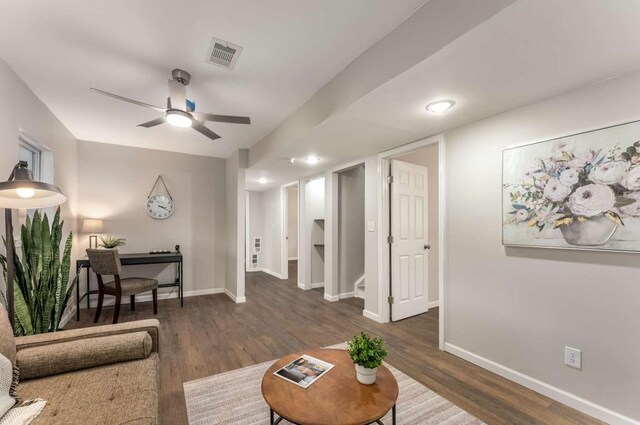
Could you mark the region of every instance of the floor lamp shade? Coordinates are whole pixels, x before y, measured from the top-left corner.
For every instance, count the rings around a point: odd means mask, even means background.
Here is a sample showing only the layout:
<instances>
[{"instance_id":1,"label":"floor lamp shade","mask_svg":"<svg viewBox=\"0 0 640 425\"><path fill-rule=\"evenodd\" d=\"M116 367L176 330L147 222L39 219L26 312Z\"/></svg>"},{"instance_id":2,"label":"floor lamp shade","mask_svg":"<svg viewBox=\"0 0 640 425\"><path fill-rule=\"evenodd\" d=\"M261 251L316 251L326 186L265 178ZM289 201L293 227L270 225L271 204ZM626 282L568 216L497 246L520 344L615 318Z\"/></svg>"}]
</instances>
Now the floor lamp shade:
<instances>
[{"instance_id":1,"label":"floor lamp shade","mask_svg":"<svg viewBox=\"0 0 640 425\"><path fill-rule=\"evenodd\" d=\"M14 168L7 181L0 183L0 207L5 209L6 250L7 266L6 295L9 319L13 328L15 324L14 307L14 289L13 285L14 269L14 254L15 250L14 243L12 217L11 209L32 209L53 207L64 203L67 198L58 187L50 184L34 181L26 161L20 161Z\"/></svg>"}]
</instances>

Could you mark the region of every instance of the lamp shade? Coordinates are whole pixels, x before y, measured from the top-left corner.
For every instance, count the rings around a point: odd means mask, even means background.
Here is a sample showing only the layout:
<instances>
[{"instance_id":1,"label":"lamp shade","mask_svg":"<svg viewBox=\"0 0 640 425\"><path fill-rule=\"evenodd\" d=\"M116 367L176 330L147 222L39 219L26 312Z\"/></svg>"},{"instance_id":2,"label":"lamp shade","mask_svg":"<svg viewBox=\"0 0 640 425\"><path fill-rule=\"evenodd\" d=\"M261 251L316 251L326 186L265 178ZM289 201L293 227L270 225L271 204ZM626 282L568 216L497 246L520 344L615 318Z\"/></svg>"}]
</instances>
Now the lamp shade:
<instances>
[{"instance_id":1,"label":"lamp shade","mask_svg":"<svg viewBox=\"0 0 640 425\"><path fill-rule=\"evenodd\" d=\"M17 209L27 209L46 208L56 206L65 202L67 198L58 187L51 184L35 181L33 179L26 163L21 161L16 166L8 181L0 183L0 208Z\"/></svg>"},{"instance_id":2,"label":"lamp shade","mask_svg":"<svg viewBox=\"0 0 640 425\"><path fill-rule=\"evenodd\" d=\"M89 234L103 233L103 220L99 219L84 219L82 226L82 233Z\"/></svg>"}]
</instances>

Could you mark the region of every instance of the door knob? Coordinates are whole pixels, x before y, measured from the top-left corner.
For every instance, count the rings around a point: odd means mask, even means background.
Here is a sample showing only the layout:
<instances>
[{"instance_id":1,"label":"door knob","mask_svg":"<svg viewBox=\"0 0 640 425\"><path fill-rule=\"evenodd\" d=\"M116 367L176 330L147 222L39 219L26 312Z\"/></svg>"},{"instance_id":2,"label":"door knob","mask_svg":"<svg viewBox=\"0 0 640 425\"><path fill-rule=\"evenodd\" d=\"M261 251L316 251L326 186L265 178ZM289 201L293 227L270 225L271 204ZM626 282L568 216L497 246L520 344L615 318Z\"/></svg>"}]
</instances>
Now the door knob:
<instances>
[{"instance_id":1,"label":"door knob","mask_svg":"<svg viewBox=\"0 0 640 425\"><path fill-rule=\"evenodd\" d=\"M431 248L431 246L429 245L424 245L424 249L427 250Z\"/></svg>"}]
</instances>

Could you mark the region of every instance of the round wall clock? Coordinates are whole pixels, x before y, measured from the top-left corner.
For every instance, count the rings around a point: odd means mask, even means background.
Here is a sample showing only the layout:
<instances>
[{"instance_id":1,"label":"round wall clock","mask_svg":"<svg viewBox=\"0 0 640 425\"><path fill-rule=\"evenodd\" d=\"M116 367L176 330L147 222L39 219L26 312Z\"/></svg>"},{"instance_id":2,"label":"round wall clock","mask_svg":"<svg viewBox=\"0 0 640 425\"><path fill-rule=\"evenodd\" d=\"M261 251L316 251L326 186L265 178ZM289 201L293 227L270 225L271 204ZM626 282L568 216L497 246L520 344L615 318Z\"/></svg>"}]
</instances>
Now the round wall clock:
<instances>
[{"instance_id":1,"label":"round wall clock","mask_svg":"<svg viewBox=\"0 0 640 425\"><path fill-rule=\"evenodd\" d=\"M171 216L174 211L174 204L173 200L169 197L164 195L155 195L148 198L146 204L146 211L152 218L157 219L165 219Z\"/></svg>"}]
</instances>

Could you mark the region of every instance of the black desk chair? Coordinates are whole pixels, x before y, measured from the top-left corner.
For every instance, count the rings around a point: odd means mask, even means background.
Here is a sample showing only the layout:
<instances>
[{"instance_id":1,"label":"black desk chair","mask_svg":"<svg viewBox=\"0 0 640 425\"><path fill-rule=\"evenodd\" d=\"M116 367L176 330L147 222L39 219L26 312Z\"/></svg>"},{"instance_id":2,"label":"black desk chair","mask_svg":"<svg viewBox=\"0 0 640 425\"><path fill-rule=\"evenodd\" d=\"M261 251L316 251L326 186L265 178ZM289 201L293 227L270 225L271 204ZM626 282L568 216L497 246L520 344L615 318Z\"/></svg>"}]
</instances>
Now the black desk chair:
<instances>
[{"instance_id":1,"label":"black desk chair","mask_svg":"<svg viewBox=\"0 0 640 425\"><path fill-rule=\"evenodd\" d=\"M120 279L121 265L117 250L97 249L86 249L91 267L97 276L99 296L97 308L94 323L98 322L101 312L105 294L115 296L115 309L113 323L117 323L119 315L122 296L130 295L131 309L135 311L135 295L144 292L151 290L153 295L153 303L154 315L157 314L157 295L158 281L154 279L134 277ZM114 275L114 281L104 283L102 275Z\"/></svg>"}]
</instances>

